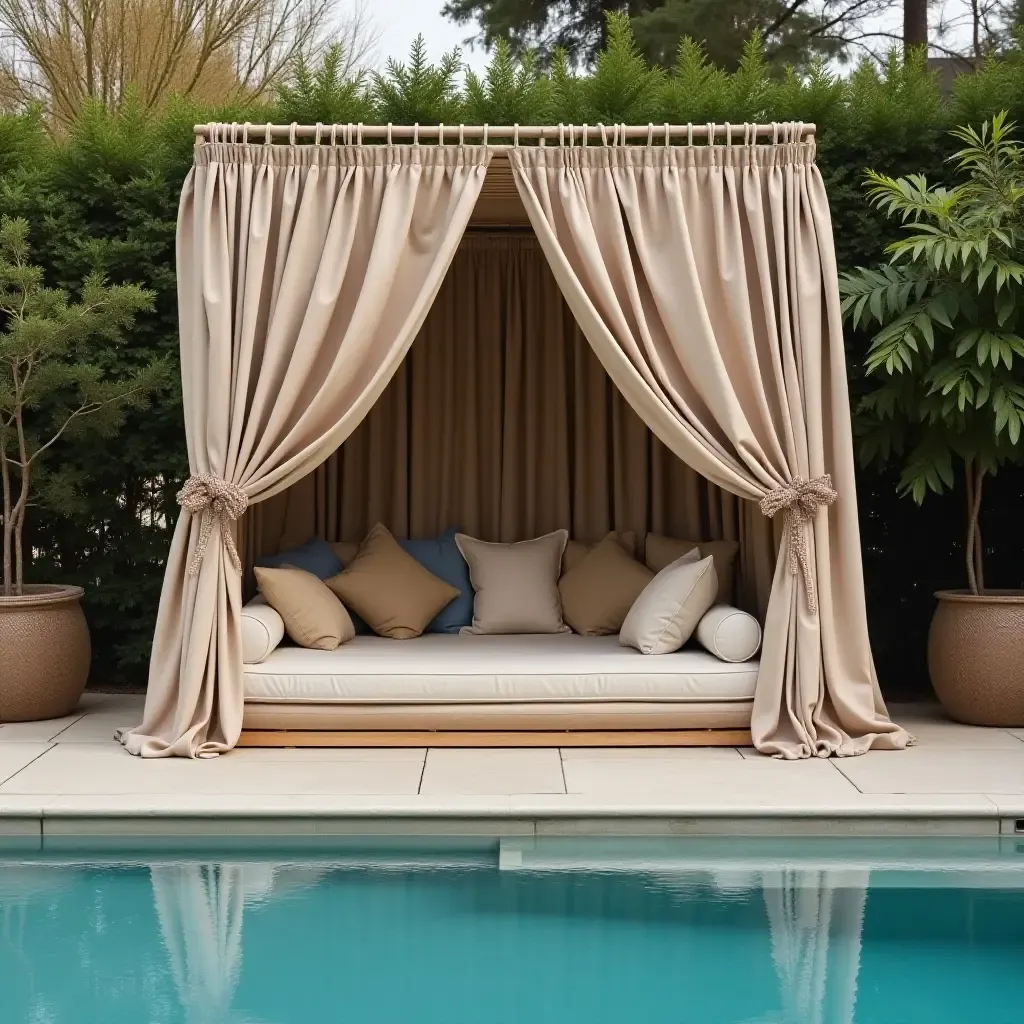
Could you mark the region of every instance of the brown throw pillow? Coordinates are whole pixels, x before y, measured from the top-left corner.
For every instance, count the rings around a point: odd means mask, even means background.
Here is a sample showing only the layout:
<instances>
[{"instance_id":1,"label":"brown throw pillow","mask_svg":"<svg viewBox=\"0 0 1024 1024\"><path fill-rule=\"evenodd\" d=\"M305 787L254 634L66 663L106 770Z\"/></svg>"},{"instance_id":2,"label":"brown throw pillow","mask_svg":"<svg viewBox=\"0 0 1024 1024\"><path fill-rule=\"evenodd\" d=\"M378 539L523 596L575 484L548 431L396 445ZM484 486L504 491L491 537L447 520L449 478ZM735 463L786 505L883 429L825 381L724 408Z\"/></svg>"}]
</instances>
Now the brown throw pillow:
<instances>
[{"instance_id":1,"label":"brown throw pillow","mask_svg":"<svg viewBox=\"0 0 1024 1024\"><path fill-rule=\"evenodd\" d=\"M343 541L330 543L330 547L342 564L343 568L348 566L358 553L359 545L357 542L349 542Z\"/></svg>"},{"instance_id":2,"label":"brown throw pillow","mask_svg":"<svg viewBox=\"0 0 1024 1024\"><path fill-rule=\"evenodd\" d=\"M481 634L550 634L570 631L562 619L560 598L557 583L563 554L567 539L567 531L563 529L535 539L514 543L490 543L457 533L455 540L469 567L471 581L475 591L473 625L463 628L461 632Z\"/></svg>"},{"instance_id":3,"label":"brown throw pillow","mask_svg":"<svg viewBox=\"0 0 1024 1024\"><path fill-rule=\"evenodd\" d=\"M579 562L562 576L558 586L561 597L563 618L576 633L588 636L612 635L619 632L630 608L655 574L624 551L619 535L610 532L603 540L589 550Z\"/></svg>"},{"instance_id":4,"label":"brown throw pillow","mask_svg":"<svg viewBox=\"0 0 1024 1024\"><path fill-rule=\"evenodd\" d=\"M575 567L597 546L570 539L567 543L562 562L562 576ZM626 554L633 558L635 554L636 534L632 531L617 532L613 531L606 536L615 538Z\"/></svg>"},{"instance_id":5,"label":"brown throw pillow","mask_svg":"<svg viewBox=\"0 0 1024 1024\"><path fill-rule=\"evenodd\" d=\"M339 599L312 573L292 567L271 568L255 567L254 572L259 589L267 602L281 616L288 636L301 647L332 651L355 635L351 618Z\"/></svg>"},{"instance_id":6,"label":"brown throw pillow","mask_svg":"<svg viewBox=\"0 0 1024 1024\"><path fill-rule=\"evenodd\" d=\"M735 541L695 541L672 538L650 532L646 539L645 561L648 568L657 573L686 553L697 548L702 559L709 556L713 558L718 581L718 590L715 603L729 603L733 600L734 584L734 566L740 545Z\"/></svg>"},{"instance_id":7,"label":"brown throw pillow","mask_svg":"<svg viewBox=\"0 0 1024 1024\"><path fill-rule=\"evenodd\" d=\"M449 603L460 595L460 591L431 573L403 549L385 527L378 523L371 530L360 546L358 553L343 571L325 582L326 586L357 614L379 635L396 639L406 639L420 636L431 620Z\"/></svg>"}]
</instances>

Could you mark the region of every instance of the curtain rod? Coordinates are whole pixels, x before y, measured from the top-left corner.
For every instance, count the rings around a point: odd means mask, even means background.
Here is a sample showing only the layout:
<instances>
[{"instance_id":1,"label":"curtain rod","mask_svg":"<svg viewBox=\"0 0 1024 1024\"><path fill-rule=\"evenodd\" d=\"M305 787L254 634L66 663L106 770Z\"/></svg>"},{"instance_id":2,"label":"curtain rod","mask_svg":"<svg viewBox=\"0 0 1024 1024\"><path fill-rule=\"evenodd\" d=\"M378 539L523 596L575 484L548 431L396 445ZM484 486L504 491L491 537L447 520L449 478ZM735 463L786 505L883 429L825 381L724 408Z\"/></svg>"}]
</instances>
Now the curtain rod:
<instances>
[{"instance_id":1,"label":"curtain rod","mask_svg":"<svg viewBox=\"0 0 1024 1024\"><path fill-rule=\"evenodd\" d=\"M443 144L454 144L466 138L478 138L487 145L489 137L569 141L571 145L578 140L619 143L622 139L647 139L654 144L665 144L673 137L685 137L688 142L696 138L745 138L752 128L756 138L770 136L778 142L797 125L801 140L815 136L816 128L814 123L781 122L774 124L631 125L613 124L527 126L455 125L372 125L338 124L334 125L198 124L194 126L196 145L204 144L215 133L225 140L259 139L265 142L268 131L271 139L319 139L326 144L333 139L346 145L366 139L440 139Z\"/></svg>"}]
</instances>

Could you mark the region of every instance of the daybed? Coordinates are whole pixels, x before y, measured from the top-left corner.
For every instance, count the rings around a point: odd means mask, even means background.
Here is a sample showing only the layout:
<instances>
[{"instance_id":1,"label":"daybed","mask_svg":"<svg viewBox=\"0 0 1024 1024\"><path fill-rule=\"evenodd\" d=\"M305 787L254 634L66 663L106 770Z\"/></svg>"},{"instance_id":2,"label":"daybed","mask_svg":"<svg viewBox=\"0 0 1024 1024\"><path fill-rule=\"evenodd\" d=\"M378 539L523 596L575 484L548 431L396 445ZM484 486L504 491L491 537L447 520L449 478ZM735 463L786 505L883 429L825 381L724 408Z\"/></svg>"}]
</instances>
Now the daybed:
<instances>
[{"instance_id":1,"label":"daybed","mask_svg":"<svg viewBox=\"0 0 1024 1024\"><path fill-rule=\"evenodd\" d=\"M558 741L562 745L652 745L687 742L687 736L656 735L681 730L692 731L689 742L707 744L749 742L750 715L758 669L757 660L729 664L698 648L650 658L620 644L617 636L589 637L571 634L494 636L428 634L407 642L361 635L331 652L276 645L261 661L244 665L243 744L364 745L369 731L374 745L423 744L422 732L431 732L430 745L507 745L505 733L572 732ZM255 659L284 634L274 611L258 600L243 613L244 658ZM552 741L549 736L535 735L538 746ZM529 736L518 736L516 743L528 743Z\"/></svg>"}]
</instances>

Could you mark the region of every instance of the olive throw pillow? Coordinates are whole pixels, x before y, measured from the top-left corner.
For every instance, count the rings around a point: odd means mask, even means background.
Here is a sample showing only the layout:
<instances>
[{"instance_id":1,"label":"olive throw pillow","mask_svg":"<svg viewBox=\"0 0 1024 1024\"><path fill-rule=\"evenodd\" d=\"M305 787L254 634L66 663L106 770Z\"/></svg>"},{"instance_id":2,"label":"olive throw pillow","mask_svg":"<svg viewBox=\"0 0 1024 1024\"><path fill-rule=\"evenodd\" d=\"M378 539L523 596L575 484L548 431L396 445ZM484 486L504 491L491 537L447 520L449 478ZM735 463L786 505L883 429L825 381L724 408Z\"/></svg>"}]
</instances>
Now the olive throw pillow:
<instances>
[{"instance_id":1,"label":"olive throw pillow","mask_svg":"<svg viewBox=\"0 0 1024 1024\"><path fill-rule=\"evenodd\" d=\"M649 582L654 578L654 573L627 554L617 534L609 533L603 540L586 552L581 560L563 574L558 585L565 622L577 633L588 636L612 635L619 632L630 609Z\"/></svg>"},{"instance_id":2,"label":"olive throw pillow","mask_svg":"<svg viewBox=\"0 0 1024 1024\"><path fill-rule=\"evenodd\" d=\"M354 637L354 629L350 616L341 602L316 575L303 569L284 567L255 567L254 572L259 589L265 600L281 617L286 632L291 640L302 647L323 650L333 650Z\"/></svg>"},{"instance_id":3,"label":"olive throw pillow","mask_svg":"<svg viewBox=\"0 0 1024 1024\"><path fill-rule=\"evenodd\" d=\"M325 581L326 586L373 629L379 635L395 639L406 639L420 636L431 621L445 606L460 596L460 591L429 571L403 549L387 528L378 522L371 530L362 543L356 556L342 572Z\"/></svg>"}]
</instances>

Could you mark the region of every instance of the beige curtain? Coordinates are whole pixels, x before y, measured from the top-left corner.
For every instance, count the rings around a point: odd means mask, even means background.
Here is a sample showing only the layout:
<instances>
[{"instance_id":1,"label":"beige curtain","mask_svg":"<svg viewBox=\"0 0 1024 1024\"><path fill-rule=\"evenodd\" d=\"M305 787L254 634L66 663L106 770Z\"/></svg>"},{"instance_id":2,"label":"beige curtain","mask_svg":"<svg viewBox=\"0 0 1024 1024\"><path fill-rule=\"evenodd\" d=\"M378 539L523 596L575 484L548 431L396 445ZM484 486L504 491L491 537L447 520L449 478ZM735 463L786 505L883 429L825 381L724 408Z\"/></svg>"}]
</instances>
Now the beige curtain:
<instances>
[{"instance_id":1,"label":"beige curtain","mask_svg":"<svg viewBox=\"0 0 1024 1024\"><path fill-rule=\"evenodd\" d=\"M509 157L528 214L566 300L608 374L640 417L675 454L716 484L748 500L793 498L792 486L830 474L839 501L800 526L801 505L785 513L797 527L793 553L804 554L810 588L792 571L788 551L777 562L766 622L751 729L760 751L789 758L863 753L872 747L901 748L911 739L888 719L877 683L867 634L848 399L833 243L827 202L810 143L790 142L773 146L516 148Z\"/></svg>"},{"instance_id":2,"label":"beige curtain","mask_svg":"<svg viewBox=\"0 0 1024 1024\"><path fill-rule=\"evenodd\" d=\"M230 749L240 735L243 705L240 633L241 583L233 558L232 522L245 503L264 500L315 469L355 428L379 397L403 358L436 295L479 194L490 156L485 148L276 146L217 143L201 146L183 191L178 218L177 256L183 397L190 468L196 483L226 496L205 515L183 513L176 527L160 601L143 723L119 737L130 752L147 756L211 756ZM213 530L203 557L204 525Z\"/></svg>"},{"instance_id":3,"label":"beige curtain","mask_svg":"<svg viewBox=\"0 0 1024 1024\"><path fill-rule=\"evenodd\" d=\"M454 526L489 541L516 541L564 527L584 543L596 541L611 529L634 532L640 545L648 530L687 539L740 540L736 601L762 616L767 608L778 544L771 524L755 505L709 483L656 439L614 386L573 317L533 233L469 233L463 239L436 300L404 362L371 412L335 454L288 490L252 509L247 558L278 552L316 535L332 541L359 541L377 520L400 536L432 536Z\"/></svg>"}]
</instances>

